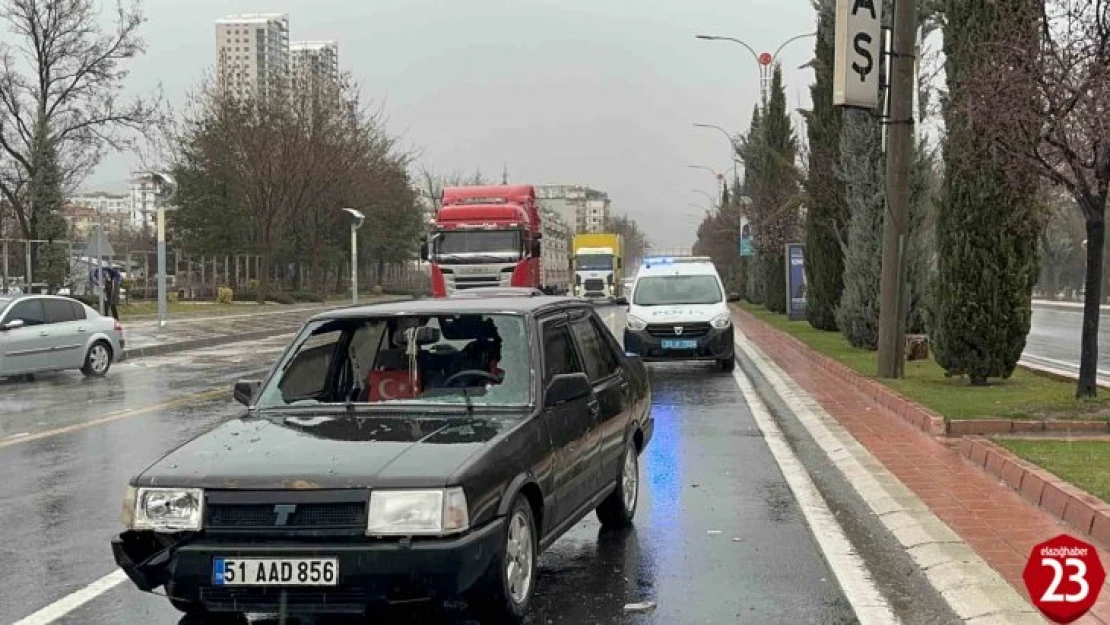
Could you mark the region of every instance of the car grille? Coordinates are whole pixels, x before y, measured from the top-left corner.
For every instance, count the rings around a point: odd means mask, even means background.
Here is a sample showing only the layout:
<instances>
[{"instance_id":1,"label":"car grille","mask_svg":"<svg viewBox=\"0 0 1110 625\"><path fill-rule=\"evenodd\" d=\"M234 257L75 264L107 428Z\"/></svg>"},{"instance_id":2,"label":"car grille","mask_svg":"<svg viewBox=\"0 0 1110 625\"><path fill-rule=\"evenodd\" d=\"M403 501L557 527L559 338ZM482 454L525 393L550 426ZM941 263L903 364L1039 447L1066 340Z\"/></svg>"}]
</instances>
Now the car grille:
<instances>
[{"instance_id":1,"label":"car grille","mask_svg":"<svg viewBox=\"0 0 1110 625\"><path fill-rule=\"evenodd\" d=\"M248 587L230 588L202 587L200 593L201 603L213 611L258 612L271 612L285 607L284 612L310 613L315 612L335 612L360 613L364 611L368 602L368 597L364 591L356 589L341 589L253 588Z\"/></svg>"},{"instance_id":2,"label":"car grille","mask_svg":"<svg viewBox=\"0 0 1110 625\"><path fill-rule=\"evenodd\" d=\"M587 291L603 291L605 288L605 282L600 279L592 278L584 281L584 289Z\"/></svg>"},{"instance_id":3,"label":"car grille","mask_svg":"<svg viewBox=\"0 0 1110 625\"><path fill-rule=\"evenodd\" d=\"M364 502L344 502L342 503L320 503L298 504L292 512L285 513L273 504L208 504L207 509L207 520L205 526L212 529L287 528L308 528L331 529L365 528L366 511Z\"/></svg>"},{"instance_id":4,"label":"car grille","mask_svg":"<svg viewBox=\"0 0 1110 625\"><path fill-rule=\"evenodd\" d=\"M709 323L702 322L698 323L648 324L647 331L652 337L667 338L681 337L684 338L698 338L707 335L710 331L711 327ZM675 327L681 327L683 332L676 334Z\"/></svg>"}]
</instances>

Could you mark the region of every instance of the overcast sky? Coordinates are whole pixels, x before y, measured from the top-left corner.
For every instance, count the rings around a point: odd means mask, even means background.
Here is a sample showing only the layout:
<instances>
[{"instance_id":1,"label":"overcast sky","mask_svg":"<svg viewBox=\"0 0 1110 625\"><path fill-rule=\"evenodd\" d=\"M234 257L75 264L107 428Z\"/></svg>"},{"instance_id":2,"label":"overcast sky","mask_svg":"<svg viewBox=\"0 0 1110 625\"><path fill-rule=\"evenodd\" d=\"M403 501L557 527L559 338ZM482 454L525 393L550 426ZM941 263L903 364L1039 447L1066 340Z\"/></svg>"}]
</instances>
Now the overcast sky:
<instances>
[{"instance_id":1,"label":"overcast sky","mask_svg":"<svg viewBox=\"0 0 1110 625\"><path fill-rule=\"evenodd\" d=\"M128 90L148 92L160 84L176 109L215 58L214 19L231 13L288 12L292 40L337 39L342 69L352 72L367 99L384 103L392 132L402 135L407 146L420 150L420 164L440 172L480 170L497 179L507 162L511 182L543 184L585 184L609 193L615 212L635 217L658 246L688 246L693 242L698 210L709 202L692 188L714 193L716 182L708 172L687 168L691 163L719 170L731 168L729 146L721 133L691 127L692 122L716 124L735 132L746 128L758 96L758 70L749 53L734 43L696 41L697 32L742 38L758 51L772 51L788 38L815 30L815 16L809 0L704 0L684 6L673 0L381 0L368 2L344 0L151 0L145 1L147 54L133 63ZM812 57L812 38L789 44L782 53L789 108L808 107L812 71L797 68ZM123 187L135 158L112 154L85 186L90 189Z\"/></svg>"}]
</instances>

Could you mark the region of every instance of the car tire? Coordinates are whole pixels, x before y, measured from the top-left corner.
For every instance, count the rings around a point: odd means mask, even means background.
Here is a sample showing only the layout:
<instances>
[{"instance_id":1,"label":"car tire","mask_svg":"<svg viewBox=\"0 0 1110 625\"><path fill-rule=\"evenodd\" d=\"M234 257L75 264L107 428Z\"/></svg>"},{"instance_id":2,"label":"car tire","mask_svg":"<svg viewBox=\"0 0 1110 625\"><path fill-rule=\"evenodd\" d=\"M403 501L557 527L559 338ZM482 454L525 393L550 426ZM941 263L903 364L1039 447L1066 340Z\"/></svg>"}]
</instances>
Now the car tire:
<instances>
[{"instance_id":1,"label":"car tire","mask_svg":"<svg viewBox=\"0 0 1110 625\"><path fill-rule=\"evenodd\" d=\"M471 609L481 623L519 623L524 618L533 596L536 580L538 553L538 534L531 506L525 497L518 495L510 509L502 535L502 549L473 588L468 591L466 598Z\"/></svg>"},{"instance_id":2,"label":"car tire","mask_svg":"<svg viewBox=\"0 0 1110 625\"><path fill-rule=\"evenodd\" d=\"M720 371L727 373L732 372L735 368L736 363L735 354L726 359L722 359L717 361L717 365Z\"/></svg>"},{"instance_id":3,"label":"car tire","mask_svg":"<svg viewBox=\"0 0 1110 625\"><path fill-rule=\"evenodd\" d=\"M113 356L111 346L105 341L101 340L92 344L86 354L84 364L81 369L81 373L87 377L102 377L107 374L111 366Z\"/></svg>"},{"instance_id":4,"label":"car tire","mask_svg":"<svg viewBox=\"0 0 1110 625\"><path fill-rule=\"evenodd\" d=\"M639 499L638 495L640 479L639 472L638 451L634 442L630 437L621 462L621 471L618 478L617 486L613 491L598 507L596 511L597 516L603 528L608 529L613 529L625 527L631 524L635 515Z\"/></svg>"}]
</instances>

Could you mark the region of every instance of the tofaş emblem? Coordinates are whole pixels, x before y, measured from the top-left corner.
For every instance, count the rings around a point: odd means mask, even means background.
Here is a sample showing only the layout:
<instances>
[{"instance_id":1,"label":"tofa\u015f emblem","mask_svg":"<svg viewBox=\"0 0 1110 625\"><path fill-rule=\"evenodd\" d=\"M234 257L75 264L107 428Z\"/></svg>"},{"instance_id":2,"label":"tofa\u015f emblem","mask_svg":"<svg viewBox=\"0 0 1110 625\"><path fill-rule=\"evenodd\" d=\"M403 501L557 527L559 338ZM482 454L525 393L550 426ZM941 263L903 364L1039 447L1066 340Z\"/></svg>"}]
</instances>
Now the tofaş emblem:
<instances>
[{"instance_id":1,"label":"tofa\u015f emblem","mask_svg":"<svg viewBox=\"0 0 1110 625\"><path fill-rule=\"evenodd\" d=\"M1093 545L1068 535L1063 534L1033 546L1022 576L1032 603L1046 617L1053 622L1062 624L1074 622L1088 612L1095 604L1106 578L1106 574L1097 550Z\"/></svg>"}]
</instances>

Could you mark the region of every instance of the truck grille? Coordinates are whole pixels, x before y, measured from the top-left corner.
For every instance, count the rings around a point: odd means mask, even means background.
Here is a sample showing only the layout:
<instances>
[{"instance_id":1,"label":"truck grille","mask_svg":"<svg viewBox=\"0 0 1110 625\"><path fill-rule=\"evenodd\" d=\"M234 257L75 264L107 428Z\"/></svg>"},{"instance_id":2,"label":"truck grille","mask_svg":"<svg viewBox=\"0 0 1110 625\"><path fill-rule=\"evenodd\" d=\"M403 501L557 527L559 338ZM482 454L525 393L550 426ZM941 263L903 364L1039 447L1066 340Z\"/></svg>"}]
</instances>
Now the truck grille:
<instances>
[{"instance_id":1,"label":"truck grille","mask_svg":"<svg viewBox=\"0 0 1110 625\"><path fill-rule=\"evenodd\" d=\"M602 279L592 278L584 281L584 289L587 291L604 291L605 287L605 283Z\"/></svg>"},{"instance_id":2,"label":"truck grille","mask_svg":"<svg viewBox=\"0 0 1110 625\"><path fill-rule=\"evenodd\" d=\"M695 338L702 337L708 334L711 328L710 324L705 322L699 322L695 323L650 324L648 324L647 331L652 337L667 338L681 337L684 338ZM675 327L682 327L681 333L675 333Z\"/></svg>"}]
</instances>

